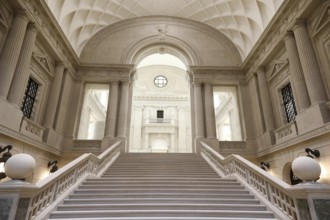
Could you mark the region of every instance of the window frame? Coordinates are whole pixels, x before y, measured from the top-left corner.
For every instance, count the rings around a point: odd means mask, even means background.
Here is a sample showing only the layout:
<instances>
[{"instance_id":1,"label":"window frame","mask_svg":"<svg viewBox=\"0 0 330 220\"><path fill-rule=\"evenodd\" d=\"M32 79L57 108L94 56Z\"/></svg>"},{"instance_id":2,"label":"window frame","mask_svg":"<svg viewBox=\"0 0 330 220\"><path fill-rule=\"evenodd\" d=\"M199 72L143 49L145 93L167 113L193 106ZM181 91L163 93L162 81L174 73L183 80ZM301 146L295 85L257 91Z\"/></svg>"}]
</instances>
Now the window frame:
<instances>
[{"instance_id":1,"label":"window frame","mask_svg":"<svg viewBox=\"0 0 330 220\"><path fill-rule=\"evenodd\" d=\"M154 85L158 88L165 88L167 86L168 82L167 76L166 78L164 75L157 75L154 79Z\"/></svg>"},{"instance_id":2,"label":"window frame","mask_svg":"<svg viewBox=\"0 0 330 220\"><path fill-rule=\"evenodd\" d=\"M297 113L294 96L290 80L289 82L284 85L280 88L280 92L285 115L287 124L292 122L295 121ZM293 110L294 115L292 117L289 113L290 109L288 108L292 108ZM285 93L289 92L289 99L286 100L286 98L284 95L285 92L287 92ZM288 91L284 91L287 87L288 89ZM291 106L293 107L290 107Z\"/></svg>"},{"instance_id":3,"label":"window frame","mask_svg":"<svg viewBox=\"0 0 330 220\"><path fill-rule=\"evenodd\" d=\"M35 111L38 94L40 90L40 83L32 77L30 76L27 83L23 97L22 103L21 105L21 109L23 113L23 116L29 119L33 119L34 118L33 115ZM31 100L29 108L27 106L29 99ZM26 111L23 109L25 109L28 108ZM33 89L33 91L30 90ZM32 88L35 87L37 88Z\"/></svg>"}]
</instances>

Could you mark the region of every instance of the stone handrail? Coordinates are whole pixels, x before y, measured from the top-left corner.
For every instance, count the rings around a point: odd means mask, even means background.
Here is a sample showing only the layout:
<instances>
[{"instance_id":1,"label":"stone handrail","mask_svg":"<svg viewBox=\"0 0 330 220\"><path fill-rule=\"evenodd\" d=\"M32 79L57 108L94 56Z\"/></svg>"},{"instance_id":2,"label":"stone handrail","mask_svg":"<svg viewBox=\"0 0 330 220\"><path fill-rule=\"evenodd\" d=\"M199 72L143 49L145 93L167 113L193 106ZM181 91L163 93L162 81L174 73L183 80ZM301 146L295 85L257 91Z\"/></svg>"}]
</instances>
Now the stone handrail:
<instances>
[{"instance_id":1,"label":"stone handrail","mask_svg":"<svg viewBox=\"0 0 330 220\"><path fill-rule=\"evenodd\" d=\"M120 154L120 142L118 141L100 155L99 156L89 153L84 154L66 165L54 173L39 182L35 184L18 185L14 184L2 184L0 187L0 194L3 189L7 193L19 193L19 198L29 198L29 204L25 217L26 220L35 219L33 220L42 219L50 211L76 187L90 175L100 176L107 168Z\"/></svg>"},{"instance_id":2,"label":"stone handrail","mask_svg":"<svg viewBox=\"0 0 330 220\"><path fill-rule=\"evenodd\" d=\"M261 169L254 164L249 161L238 155L230 155L229 157L225 158L213 149L206 144L201 142L202 146L201 150L201 154L208 163L217 171L220 176L228 176L232 175L236 177L241 181L252 187L253 191L256 192L264 198L263 200L268 202L272 205L278 209L273 210L283 219L298 219L297 209L296 208L295 197L288 190L291 186L283 182L266 172Z\"/></svg>"}]
</instances>

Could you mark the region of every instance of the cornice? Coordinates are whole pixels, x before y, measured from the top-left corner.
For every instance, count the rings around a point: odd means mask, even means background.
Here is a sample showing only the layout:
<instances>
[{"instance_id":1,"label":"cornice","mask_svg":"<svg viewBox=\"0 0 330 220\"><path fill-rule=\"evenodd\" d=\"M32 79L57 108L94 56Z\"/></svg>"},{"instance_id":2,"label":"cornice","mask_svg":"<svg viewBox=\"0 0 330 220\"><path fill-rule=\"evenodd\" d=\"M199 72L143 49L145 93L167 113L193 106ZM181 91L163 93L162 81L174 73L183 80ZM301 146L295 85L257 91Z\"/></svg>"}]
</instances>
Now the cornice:
<instances>
[{"instance_id":1,"label":"cornice","mask_svg":"<svg viewBox=\"0 0 330 220\"><path fill-rule=\"evenodd\" d=\"M120 81L123 82L129 82L132 74L134 71L134 65L102 65L92 64L94 65L84 64L86 65L81 65L77 71L76 70L75 79L85 81L106 82Z\"/></svg>"},{"instance_id":2,"label":"cornice","mask_svg":"<svg viewBox=\"0 0 330 220\"><path fill-rule=\"evenodd\" d=\"M33 0L17 0L20 5L26 12L30 20L35 23L41 35L38 36L48 43L52 50L52 53L56 54L56 59L63 62L67 63L69 69L73 70L74 73L75 66L79 65L79 59L75 53L63 32L57 23L55 19L44 1L42 0L37 1Z\"/></svg>"},{"instance_id":3,"label":"cornice","mask_svg":"<svg viewBox=\"0 0 330 220\"><path fill-rule=\"evenodd\" d=\"M244 73L240 67L214 67L208 66L206 67L202 66L190 66L190 70L193 76L193 79L194 83L208 83L213 84L244 81L245 77Z\"/></svg>"},{"instance_id":4,"label":"cornice","mask_svg":"<svg viewBox=\"0 0 330 220\"><path fill-rule=\"evenodd\" d=\"M277 45L282 41L287 31L291 29L292 26L295 22L301 15L306 8L311 5L314 0L301 0L297 1L293 0L286 0L282 5L273 18L257 42L242 65L243 69L247 70L247 75L253 74L253 69L257 66L263 65L263 64Z\"/></svg>"}]
</instances>

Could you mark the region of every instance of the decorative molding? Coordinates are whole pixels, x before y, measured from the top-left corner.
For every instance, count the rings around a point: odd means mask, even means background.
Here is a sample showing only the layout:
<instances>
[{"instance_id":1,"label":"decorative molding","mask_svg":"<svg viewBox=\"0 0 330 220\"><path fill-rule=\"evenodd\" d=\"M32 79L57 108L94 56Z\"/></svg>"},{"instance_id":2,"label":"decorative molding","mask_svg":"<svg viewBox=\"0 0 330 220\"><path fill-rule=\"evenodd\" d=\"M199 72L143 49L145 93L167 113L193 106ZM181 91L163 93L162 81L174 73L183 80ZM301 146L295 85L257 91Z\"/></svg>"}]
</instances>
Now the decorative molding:
<instances>
[{"instance_id":1,"label":"decorative molding","mask_svg":"<svg viewBox=\"0 0 330 220\"><path fill-rule=\"evenodd\" d=\"M217 83L224 83L224 81L236 81L234 82L240 81L244 81L245 77L244 73L241 68L230 67L226 68L222 67L223 68L215 67L209 67L191 66L190 69L193 75L193 79L195 83L208 83L212 84Z\"/></svg>"},{"instance_id":2,"label":"decorative molding","mask_svg":"<svg viewBox=\"0 0 330 220\"><path fill-rule=\"evenodd\" d=\"M6 4L6 1L0 1L0 22L7 28L9 27L11 19L11 13L12 13L9 8Z\"/></svg>"},{"instance_id":3,"label":"decorative molding","mask_svg":"<svg viewBox=\"0 0 330 220\"><path fill-rule=\"evenodd\" d=\"M313 34L313 36L317 35L322 29L330 23L330 5L328 2L326 6L325 4L325 7L321 7L321 8L319 11L319 13L315 13L316 15L315 19L313 19L310 23L311 31Z\"/></svg>"},{"instance_id":4,"label":"decorative molding","mask_svg":"<svg viewBox=\"0 0 330 220\"><path fill-rule=\"evenodd\" d=\"M308 7L314 0L300 0L298 1L285 1L277 12L274 17L257 42L242 65L244 69L248 69L247 74L251 75L256 67L262 65L272 52L275 48L283 39L286 33L291 27L300 16L304 8Z\"/></svg>"},{"instance_id":5,"label":"decorative molding","mask_svg":"<svg viewBox=\"0 0 330 220\"><path fill-rule=\"evenodd\" d=\"M269 76L269 81L271 80L286 67L287 67L289 63L288 59L283 59L285 60L274 60L268 74Z\"/></svg>"},{"instance_id":6,"label":"decorative molding","mask_svg":"<svg viewBox=\"0 0 330 220\"><path fill-rule=\"evenodd\" d=\"M19 0L20 5L26 10L29 17L31 21L35 23L41 33L44 37L52 48L52 51L56 53L59 58L67 64L67 68L71 70L75 70L74 65L78 64L79 62L78 56L76 55L66 37L49 10L45 2L46 1L24 0Z\"/></svg>"},{"instance_id":7,"label":"decorative molding","mask_svg":"<svg viewBox=\"0 0 330 220\"><path fill-rule=\"evenodd\" d=\"M31 138L35 138L39 141L42 141L43 133L44 135L45 128L39 125L33 121L29 119L24 117L21 124L20 131L21 133L30 136Z\"/></svg>"},{"instance_id":8,"label":"decorative molding","mask_svg":"<svg viewBox=\"0 0 330 220\"><path fill-rule=\"evenodd\" d=\"M48 74L52 76L54 74L52 74L54 67L53 69L53 65L48 56L45 54L34 52L33 52L32 56L37 62Z\"/></svg>"},{"instance_id":9,"label":"decorative molding","mask_svg":"<svg viewBox=\"0 0 330 220\"><path fill-rule=\"evenodd\" d=\"M282 143L284 141L289 140L295 137L297 137L298 134L296 124L295 122L291 122L274 131L276 142L277 143Z\"/></svg>"},{"instance_id":10,"label":"decorative molding","mask_svg":"<svg viewBox=\"0 0 330 220\"><path fill-rule=\"evenodd\" d=\"M298 144L302 142L307 140L311 140L325 134L328 134L330 131L330 123L327 124L319 128L307 133L302 134L290 139L284 141L278 144L273 145L272 148L270 148L266 150L257 152L257 156L259 157L263 156L280 151L284 149L286 150L293 146Z\"/></svg>"},{"instance_id":11,"label":"decorative molding","mask_svg":"<svg viewBox=\"0 0 330 220\"><path fill-rule=\"evenodd\" d=\"M133 71L134 65L98 65L96 64L92 66L90 65L86 65L80 66L75 75L77 79L81 80L96 79L98 78L104 80L105 77L108 81L129 81L131 77Z\"/></svg>"},{"instance_id":12,"label":"decorative molding","mask_svg":"<svg viewBox=\"0 0 330 220\"><path fill-rule=\"evenodd\" d=\"M14 131L5 127L1 125L0 126L0 134L2 134L23 142L41 150L52 153L56 155L60 155L60 151L49 146L40 141L35 138L31 137L31 135L26 135L22 133Z\"/></svg>"}]
</instances>

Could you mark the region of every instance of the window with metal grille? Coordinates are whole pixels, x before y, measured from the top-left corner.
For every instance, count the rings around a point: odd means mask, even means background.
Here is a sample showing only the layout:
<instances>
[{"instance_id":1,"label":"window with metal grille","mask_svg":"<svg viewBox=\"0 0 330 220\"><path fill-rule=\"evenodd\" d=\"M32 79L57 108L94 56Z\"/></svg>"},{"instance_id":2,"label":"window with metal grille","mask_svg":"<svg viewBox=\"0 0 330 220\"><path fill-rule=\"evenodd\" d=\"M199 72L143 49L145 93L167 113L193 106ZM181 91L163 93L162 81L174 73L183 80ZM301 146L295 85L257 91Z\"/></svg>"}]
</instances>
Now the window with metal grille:
<instances>
[{"instance_id":1,"label":"window with metal grille","mask_svg":"<svg viewBox=\"0 0 330 220\"><path fill-rule=\"evenodd\" d=\"M38 87L39 87L38 83L31 78L30 77L25 91L21 109L23 113L24 116L28 118L31 118L32 113L35 100L37 95Z\"/></svg>"},{"instance_id":2,"label":"window with metal grille","mask_svg":"<svg viewBox=\"0 0 330 220\"><path fill-rule=\"evenodd\" d=\"M167 82L167 78L164 76L160 75L158 76L154 79L154 83L157 87L162 88L166 86L168 81Z\"/></svg>"},{"instance_id":3,"label":"window with metal grille","mask_svg":"<svg viewBox=\"0 0 330 220\"><path fill-rule=\"evenodd\" d=\"M292 91L291 84L289 83L281 89L281 92L284 106L286 115L286 118L288 123L294 121L295 121L295 117L297 114L294 99Z\"/></svg>"}]
</instances>

